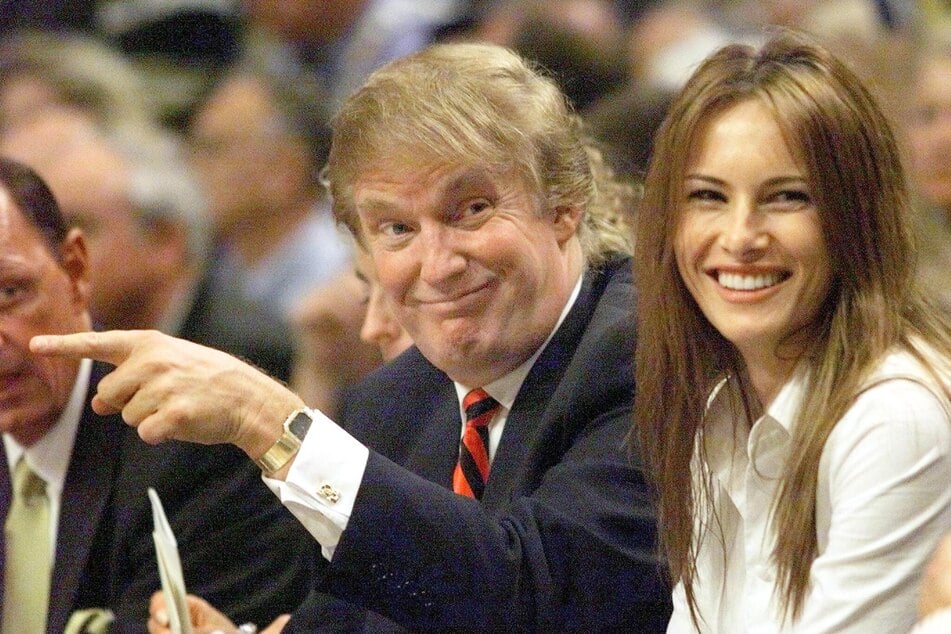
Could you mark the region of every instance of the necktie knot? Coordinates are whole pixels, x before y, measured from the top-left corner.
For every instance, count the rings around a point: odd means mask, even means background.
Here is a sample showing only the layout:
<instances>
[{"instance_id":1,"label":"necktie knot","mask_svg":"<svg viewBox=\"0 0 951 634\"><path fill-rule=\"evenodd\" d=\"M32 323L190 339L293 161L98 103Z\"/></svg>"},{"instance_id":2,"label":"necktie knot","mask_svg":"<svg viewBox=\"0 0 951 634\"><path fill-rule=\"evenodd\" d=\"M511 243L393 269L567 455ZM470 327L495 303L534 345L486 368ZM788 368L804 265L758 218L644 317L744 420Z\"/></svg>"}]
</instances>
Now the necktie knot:
<instances>
[{"instance_id":1,"label":"necktie knot","mask_svg":"<svg viewBox=\"0 0 951 634\"><path fill-rule=\"evenodd\" d=\"M467 393L463 400L463 407L465 412L467 424L478 427L485 426L489 423L500 406L500 404L480 387Z\"/></svg>"},{"instance_id":2,"label":"necktie knot","mask_svg":"<svg viewBox=\"0 0 951 634\"><path fill-rule=\"evenodd\" d=\"M14 494L21 499L27 504L32 505L37 503L45 498L46 492L46 482L30 468L25 459L21 458L14 470L13 489Z\"/></svg>"}]
</instances>

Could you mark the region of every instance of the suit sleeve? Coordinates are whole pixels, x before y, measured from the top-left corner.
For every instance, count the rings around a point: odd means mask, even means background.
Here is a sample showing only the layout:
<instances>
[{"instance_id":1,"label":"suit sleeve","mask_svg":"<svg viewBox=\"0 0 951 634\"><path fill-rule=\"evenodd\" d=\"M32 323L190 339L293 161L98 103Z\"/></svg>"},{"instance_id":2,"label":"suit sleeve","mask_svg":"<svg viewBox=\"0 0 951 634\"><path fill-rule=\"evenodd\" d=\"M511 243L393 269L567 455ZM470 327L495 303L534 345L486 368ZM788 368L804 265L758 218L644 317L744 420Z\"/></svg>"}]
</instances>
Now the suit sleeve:
<instances>
[{"instance_id":1,"label":"suit sleeve","mask_svg":"<svg viewBox=\"0 0 951 634\"><path fill-rule=\"evenodd\" d=\"M145 631L149 597L161 587L152 538L151 512L145 491L148 485L156 487L177 540L187 590L206 599L237 622L269 623L276 615L293 610L309 591L316 553L309 536L260 481L260 473L239 450L226 445L210 447L179 443L141 449L126 483L128 525L117 527L116 570L122 584L117 587L112 608L117 614L118 631Z\"/></svg>"},{"instance_id":2,"label":"suit sleeve","mask_svg":"<svg viewBox=\"0 0 951 634\"><path fill-rule=\"evenodd\" d=\"M641 625L640 631L661 631L669 616L667 594L654 553L654 518L645 495L645 485L638 470L625 466L615 441L623 436L613 433L628 416L620 412L605 421L597 421L562 460L548 471L540 487L531 495L516 499L506 513L493 518L479 504L414 475L372 452L352 519L331 565L325 590L385 615L408 628L458 629L476 623L487 629L600 630L613 625Z\"/></svg>"}]
</instances>

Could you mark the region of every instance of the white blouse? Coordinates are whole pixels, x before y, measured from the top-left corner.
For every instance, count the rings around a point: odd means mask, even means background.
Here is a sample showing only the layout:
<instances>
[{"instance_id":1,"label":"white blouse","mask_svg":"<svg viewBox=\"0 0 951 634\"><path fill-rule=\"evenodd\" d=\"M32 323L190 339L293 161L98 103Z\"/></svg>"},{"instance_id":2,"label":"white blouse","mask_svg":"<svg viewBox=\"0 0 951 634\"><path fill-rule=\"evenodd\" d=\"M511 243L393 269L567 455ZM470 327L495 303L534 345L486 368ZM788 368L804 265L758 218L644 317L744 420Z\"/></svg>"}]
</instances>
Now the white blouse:
<instances>
[{"instance_id":1,"label":"white blouse","mask_svg":"<svg viewBox=\"0 0 951 634\"><path fill-rule=\"evenodd\" d=\"M768 523L779 476L790 452L792 422L805 397L806 375L801 368L781 390L764 415L748 431L731 405L734 383L725 381L711 395L703 441L708 460L712 500L698 502L698 507L713 505L717 518L695 528L700 537L695 592L700 611L702 632L738 633L795 632L809 633L907 633L914 625L919 582L926 562L943 534L951 527L951 407L931 376L907 353L894 352L883 361L866 391L862 392L832 431L824 447L819 466L816 514L818 556L809 563L811 585L800 617L794 624L782 620L779 602L775 594L776 568L771 559L774 538ZM695 632L681 584L674 589L674 613L667 632ZM951 386L950 370L941 376L946 386Z\"/></svg>"}]
</instances>

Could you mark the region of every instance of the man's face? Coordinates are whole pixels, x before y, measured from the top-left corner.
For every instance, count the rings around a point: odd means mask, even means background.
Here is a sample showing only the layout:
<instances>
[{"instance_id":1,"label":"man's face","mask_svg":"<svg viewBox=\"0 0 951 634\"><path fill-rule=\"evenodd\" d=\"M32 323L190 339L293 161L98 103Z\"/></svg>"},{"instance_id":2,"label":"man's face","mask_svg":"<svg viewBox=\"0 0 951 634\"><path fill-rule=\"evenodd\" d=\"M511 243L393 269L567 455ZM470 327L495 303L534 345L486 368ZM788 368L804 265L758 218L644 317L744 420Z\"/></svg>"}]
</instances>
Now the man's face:
<instances>
[{"instance_id":1,"label":"man's face","mask_svg":"<svg viewBox=\"0 0 951 634\"><path fill-rule=\"evenodd\" d=\"M43 334L65 334L88 329L85 245L80 232L74 229L60 245L62 261L58 263L41 234L23 215L4 189L0 189L0 431L11 434L23 445L30 446L42 437L57 420L69 397L75 378L78 362L67 359L35 356L29 352L28 343L33 336Z\"/></svg>"},{"instance_id":2,"label":"man's face","mask_svg":"<svg viewBox=\"0 0 951 634\"><path fill-rule=\"evenodd\" d=\"M246 232L271 219L262 216L281 206L288 198L290 192L301 188L295 181L305 178L299 167L289 161L291 138L280 123L279 114L266 87L253 78L238 77L223 83L198 112L189 131L192 162L209 198L209 210L217 232L225 236L238 232Z\"/></svg>"},{"instance_id":3,"label":"man's face","mask_svg":"<svg viewBox=\"0 0 951 634\"><path fill-rule=\"evenodd\" d=\"M132 327L131 320L149 300L155 284L157 258L146 232L137 222L127 193L128 171L122 158L102 141L92 124L78 114L68 111L49 111L12 128L3 136L0 151L32 166L48 184L70 224L81 227L89 250L89 273L91 284L90 310L97 321L105 328Z\"/></svg>"},{"instance_id":4,"label":"man's face","mask_svg":"<svg viewBox=\"0 0 951 634\"><path fill-rule=\"evenodd\" d=\"M582 269L582 256L575 233L581 212L567 211L558 214L543 209L543 200L514 173L498 174L485 169L441 164L409 167L379 164L366 171L355 184L354 196L364 237L368 245L378 279L388 295L397 317L425 357L455 380L470 386L483 385L504 375L529 358L550 334Z\"/></svg>"}]
</instances>

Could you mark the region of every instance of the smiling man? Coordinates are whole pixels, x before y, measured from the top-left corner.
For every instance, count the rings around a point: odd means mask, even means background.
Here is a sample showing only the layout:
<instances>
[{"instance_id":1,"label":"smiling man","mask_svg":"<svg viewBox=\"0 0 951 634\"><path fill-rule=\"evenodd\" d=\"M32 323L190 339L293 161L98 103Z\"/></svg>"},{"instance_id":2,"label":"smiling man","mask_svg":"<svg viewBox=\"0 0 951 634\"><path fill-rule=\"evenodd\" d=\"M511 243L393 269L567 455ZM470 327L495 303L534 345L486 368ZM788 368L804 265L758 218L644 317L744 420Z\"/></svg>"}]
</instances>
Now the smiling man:
<instances>
[{"instance_id":1,"label":"smiling man","mask_svg":"<svg viewBox=\"0 0 951 634\"><path fill-rule=\"evenodd\" d=\"M336 215L368 250L395 315L417 345L368 378L344 408L339 426L311 409L286 388L231 357L154 333L114 332L34 340L34 349L47 354L93 356L119 365L101 384L95 404L100 411L120 411L148 442L174 438L206 443L234 442L261 465L269 485L319 543L324 562L314 594L290 621L290 631L308 631L326 624L349 630L450 629L506 630L663 631L670 611L655 555L655 519L637 458L622 451L632 402L633 300L626 215L631 192L613 181L556 87L511 53L495 46L442 45L396 62L374 74L337 115L327 175Z\"/></svg>"}]
</instances>

